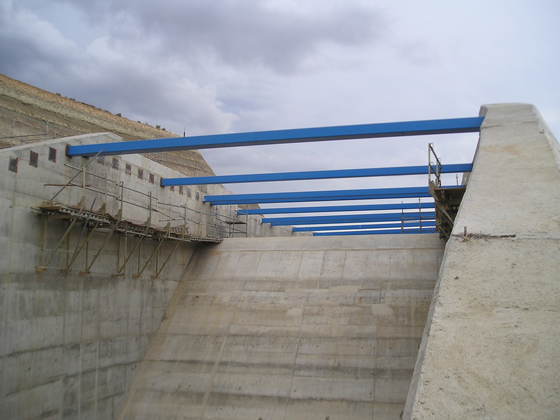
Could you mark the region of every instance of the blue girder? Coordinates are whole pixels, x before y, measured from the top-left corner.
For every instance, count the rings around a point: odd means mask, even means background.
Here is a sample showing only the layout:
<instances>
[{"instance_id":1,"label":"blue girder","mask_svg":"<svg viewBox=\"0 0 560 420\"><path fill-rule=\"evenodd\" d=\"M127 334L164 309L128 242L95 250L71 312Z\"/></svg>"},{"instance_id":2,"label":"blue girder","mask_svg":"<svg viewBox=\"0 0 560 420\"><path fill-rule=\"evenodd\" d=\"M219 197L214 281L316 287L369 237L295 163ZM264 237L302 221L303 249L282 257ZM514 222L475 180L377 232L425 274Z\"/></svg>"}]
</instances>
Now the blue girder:
<instances>
[{"instance_id":1,"label":"blue girder","mask_svg":"<svg viewBox=\"0 0 560 420\"><path fill-rule=\"evenodd\" d=\"M405 187L403 188L367 189L353 190L316 191L273 193L243 194L219 195L208 195L204 197L204 201L214 205L250 204L271 203L294 202L333 201L356 200L383 199L393 199L412 198L431 197L428 187ZM457 186L447 186L441 188L457 188Z\"/></svg>"},{"instance_id":2,"label":"blue girder","mask_svg":"<svg viewBox=\"0 0 560 420\"><path fill-rule=\"evenodd\" d=\"M422 135L479 132L484 117L461 118L417 121L382 123L357 125L311 128L281 130L241 133L196 136L147 140L142 140L84 145L70 145L67 149L67 156L74 156L115 155L174 151L260 145L353 139Z\"/></svg>"},{"instance_id":3,"label":"blue girder","mask_svg":"<svg viewBox=\"0 0 560 420\"><path fill-rule=\"evenodd\" d=\"M344 223L374 222L389 221L397 221L402 220L406 221L415 220L431 220L435 219L435 212L430 212L398 213L394 212L392 213L362 214L346 215L324 216L294 217L268 218L263 218L261 223L269 223L274 226L286 225L302 225L321 224Z\"/></svg>"},{"instance_id":4,"label":"blue girder","mask_svg":"<svg viewBox=\"0 0 560 420\"><path fill-rule=\"evenodd\" d=\"M161 186L196 185L264 182L281 181L311 180L344 178L367 177L418 175L428 174L428 165L423 166L394 167L334 170L311 171L257 174L230 175L220 176L168 178L161 178ZM450 164L442 166L440 173L447 173L470 172L472 169L472 164L467 163L463 164ZM432 172L436 172L435 167Z\"/></svg>"},{"instance_id":5,"label":"blue girder","mask_svg":"<svg viewBox=\"0 0 560 420\"><path fill-rule=\"evenodd\" d=\"M251 215L258 214L262 215L267 214L286 214L309 213L332 212L344 212L365 211L388 210L425 209L429 209L434 208L434 202L423 202L421 203L409 203L387 204L355 205L331 206L296 207L278 208L256 209L241 209L237 210L237 215Z\"/></svg>"},{"instance_id":6,"label":"blue girder","mask_svg":"<svg viewBox=\"0 0 560 420\"><path fill-rule=\"evenodd\" d=\"M305 232L328 231L353 230L366 230L386 228L417 228L420 224L418 220L412 222L384 223L378 223L372 224L372 223L348 225L330 225L310 226L294 227L292 232ZM422 227L435 227L435 221L431 220L426 221L422 221Z\"/></svg>"},{"instance_id":7,"label":"blue girder","mask_svg":"<svg viewBox=\"0 0 560 420\"><path fill-rule=\"evenodd\" d=\"M335 236L358 235L368 235L391 234L434 234L438 232L435 228L419 229L406 229L403 231L393 229L381 230L366 230L347 232L321 232L313 233L313 236Z\"/></svg>"}]
</instances>

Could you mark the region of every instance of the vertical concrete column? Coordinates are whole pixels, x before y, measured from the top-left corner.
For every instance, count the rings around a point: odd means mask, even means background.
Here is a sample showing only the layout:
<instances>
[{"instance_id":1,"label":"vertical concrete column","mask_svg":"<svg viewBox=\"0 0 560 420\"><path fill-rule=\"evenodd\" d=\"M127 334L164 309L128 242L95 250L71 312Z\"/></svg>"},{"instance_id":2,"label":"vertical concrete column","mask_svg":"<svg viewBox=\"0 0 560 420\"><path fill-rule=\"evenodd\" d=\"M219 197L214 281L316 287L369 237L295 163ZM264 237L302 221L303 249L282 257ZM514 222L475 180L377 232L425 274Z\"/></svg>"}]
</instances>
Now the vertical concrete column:
<instances>
[{"instance_id":1,"label":"vertical concrete column","mask_svg":"<svg viewBox=\"0 0 560 420\"><path fill-rule=\"evenodd\" d=\"M428 317L404 415L404 419L558 419L560 415L560 148L536 109L532 105L520 104L483 105L480 113L485 117L471 177L455 225L452 237L448 243Z\"/></svg>"}]
</instances>

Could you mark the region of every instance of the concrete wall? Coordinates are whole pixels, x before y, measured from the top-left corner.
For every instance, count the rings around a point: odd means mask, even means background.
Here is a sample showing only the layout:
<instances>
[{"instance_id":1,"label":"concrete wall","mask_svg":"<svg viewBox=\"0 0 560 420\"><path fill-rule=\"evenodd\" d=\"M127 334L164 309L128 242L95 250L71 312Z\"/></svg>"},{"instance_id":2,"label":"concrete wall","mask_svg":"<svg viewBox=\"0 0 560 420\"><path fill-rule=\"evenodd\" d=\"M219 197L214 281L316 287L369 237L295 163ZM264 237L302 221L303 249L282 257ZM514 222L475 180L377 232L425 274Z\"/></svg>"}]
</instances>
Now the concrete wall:
<instances>
[{"instance_id":1,"label":"concrete wall","mask_svg":"<svg viewBox=\"0 0 560 420\"><path fill-rule=\"evenodd\" d=\"M60 187L44 187L45 183L65 183L71 170L63 165L72 161L64 157L64 143L58 141L5 150L0 155L0 419L107 419L116 418L142 358L192 254L193 245L182 245L160 277L152 280L155 269L155 260L140 278L133 278L134 270L130 268L121 277L113 277L122 261L124 239L115 235L108 245L89 275L79 275L85 264L84 254L77 260L76 269L66 273L53 268L38 274L35 269L44 259L43 247L52 249L67 228L66 222L59 220L46 221L32 209L52 197ZM80 238L81 226L76 226L65 243L60 257L53 260L52 266L62 266L69 251L73 252ZM73 188L57 198L73 205L78 201L81 189ZM94 234L89 247L89 260L105 239L106 233ZM149 255L156 245L146 241L142 248L142 256ZM39 154L38 167L29 164L30 149ZM19 158L17 174L8 170L10 158ZM57 149L57 163L47 160L49 146ZM92 170L99 171L107 167L103 164L93 163ZM164 244L160 255L167 255L172 245ZM114 177L126 176L122 166L120 171L113 171ZM99 141L111 141L111 136L98 136ZM137 240L131 237L128 241L129 251ZM134 212L129 209L129 216L134 219ZM88 207L94 203L88 196ZM98 199L95 208L102 206Z\"/></svg>"},{"instance_id":2,"label":"concrete wall","mask_svg":"<svg viewBox=\"0 0 560 420\"><path fill-rule=\"evenodd\" d=\"M485 118L469 184L458 215L452 237L447 245L407 402L405 419L560 419L560 147L533 106L522 104L483 105L481 113Z\"/></svg>"},{"instance_id":3,"label":"concrete wall","mask_svg":"<svg viewBox=\"0 0 560 420\"><path fill-rule=\"evenodd\" d=\"M366 237L320 237L226 239L222 244L197 250L186 275L177 290L130 391L119 419L350 419L397 419L403 408L444 246L437 235L383 235Z\"/></svg>"},{"instance_id":4,"label":"concrete wall","mask_svg":"<svg viewBox=\"0 0 560 420\"><path fill-rule=\"evenodd\" d=\"M50 200L61 187L44 184L65 185L77 171L65 165L79 167L88 161L81 158L68 158L64 155L66 143L119 141L119 137L109 134L79 136L5 149L0 152L0 419L105 419L116 418L152 336L157 331L164 313L193 253L194 244L182 243L158 278L152 278L175 244L165 242L139 279L135 275L157 246L153 241L143 241L138 254L134 255L121 276L115 276L126 252L125 237L114 234L87 276L80 274L108 236L106 231L96 232L69 272L61 270L88 232L76 224L45 272L37 273L36 268L44 263L61 238L69 222L52 218L47 221L35 208ZM151 225L162 228L167 224L167 208L155 202L187 205L191 218L202 212L210 213L210 206L203 203L203 190L196 189L180 191L159 187L159 178L181 175L138 155L115 157L118 168L113 167L113 156L90 162L85 182L87 189L68 187L53 201L75 207L85 194L85 208L96 210L106 201L108 213L115 216L121 208L119 201L109 195L120 195L119 182L125 183L122 219L141 224L150 216L147 193L152 193L153 206ZM211 216L200 216L188 222L189 233L201 237L216 235ZM288 230L267 230L265 225L256 233L289 234ZM139 239L128 234L126 242L129 253ZM30 165L30 151L38 154L37 167ZM255 232L261 221L254 217L249 224ZM49 160L49 149L56 149L56 161ZM17 158L17 173L8 169ZM221 193L225 190L216 185L211 191ZM220 208L225 217L230 208ZM74 182L83 185L80 175ZM224 223L220 235L228 231ZM106 192L92 192L91 187ZM143 172L142 180L138 175L140 168Z\"/></svg>"},{"instance_id":5,"label":"concrete wall","mask_svg":"<svg viewBox=\"0 0 560 420\"><path fill-rule=\"evenodd\" d=\"M116 141L113 135L81 136L0 151L0 418L5 419L73 419L140 418L318 418L399 418L408 391L405 419L522 418L557 419L560 414L560 212L560 147L531 105L507 104L482 107L485 119L469 185L438 275L444 243L430 235L315 238L311 237L228 239L218 246L183 244L159 278L151 278L172 245L166 243L141 277L134 278L138 263L146 260L156 244L145 243L136 259L119 278L114 276L124 254L125 238L114 236L89 274L80 275L87 262L84 252L70 271L60 271L80 240L82 229L76 226L48 271L35 271L66 230L66 221L54 219L47 222L34 209L58 190L45 184L65 184L76 171L64 165L82 166L86 160L64 157L64 143ZM140 156L117 157L119 169L113 168L113 158L92 162L87 169L133 188L125 192L124 219L143 224L149 212L138 191L149 193L161 203L186 204L189 211L207 213L202 195L228 193L220 185L180 192L159 186L159 178L178 174ZM215 234L210 215L189 222L189 233L204 237ZM289 230L272 230L255 218L249 221L249 231L261 236L290 234ZM81 187L67 188L55 201L75 206L85 193ZM85 206L96 209L105 199L103 192L87 192ZM88 257L100 247L107 234L101 231L92 237ZM162 228L167 222L164 204L151 222ZM100 189L104 185L100 179L88 174L85 184ZM107 199L107 211L115 216L120 207L117 201ZM39 154L37 168L29 164L30 150ZM57 162L48 161L49 147L57 149ZM9 170L11 160L19 158L17 173ZM235 210L224 207L217 210L225 217ZM138 239L130 236L125 239L130 249ZM137 176L138 169L146 171L143 180Z\"/></svg>"}]
</instances>

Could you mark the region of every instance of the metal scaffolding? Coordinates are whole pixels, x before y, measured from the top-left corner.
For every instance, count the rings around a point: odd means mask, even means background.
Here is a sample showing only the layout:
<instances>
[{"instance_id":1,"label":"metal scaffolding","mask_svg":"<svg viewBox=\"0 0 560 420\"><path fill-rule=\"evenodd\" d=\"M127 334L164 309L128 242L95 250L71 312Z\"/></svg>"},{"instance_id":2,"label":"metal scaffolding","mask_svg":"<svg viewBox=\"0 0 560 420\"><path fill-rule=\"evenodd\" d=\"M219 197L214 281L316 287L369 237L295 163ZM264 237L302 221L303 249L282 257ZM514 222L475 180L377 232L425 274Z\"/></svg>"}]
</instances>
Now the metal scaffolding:
<instances>
[{"instance_id":1,"label":"metal scaffolding","mask_svg":"<svg viewBox=\"0 0 560 420\"><path fill-rule=\"evenodd\" d=\"M436 226L441 238L449 239L454 226L454 222L458 212L461 201L466 190L466 185L462 185L455 187L442 187L441 184L442 165L433 148L433 144L430 143L428 147L429 173L429 190L430 194L434 199Z\"/></svg>"},{"instance_id":2,"label":"metal scaffolding","mask_svg":"<svg viewBox=\"0 0 560 420\"><path fill-rule=\"evenodd\" d=\"M418 175L428 173L429 186L348 190L206 195L203 200L215 209L216 230L220 216L219 207L230 206L243 204L252 205L283 203L296 203L355 200L360 201L382 200L387 202L379 204L324 206L239 210L237 215L264 214L372 211L368 214L352 215L277 217L264 217L261 222L276 226L313 225L326 224L336 227L340 235L359 226L366 234L385 233L422 233L435 232L428 223L434 223L441 237L449 238L460 202L466 186L441 186L441 174L470 172L473 167L470 163L442 165L430 143L428 165L420 166L350 169L213 176L209 177L162 178L161 186L171 186L288 181L367 177L386 177ZM235 147L355 139L412 136L432 134L467 133L479 132L484 117L479 117L369 124L225 134L87 145L68 145L67 156L83 156L140 153L157 153L165 151ZM236 225L245 223L230 213L230 221L220 221L229 226L229 236L236 234ZM400 229L381 229L382 222L400 221ZM397 204L389 202L396 199L418 199L418 206L410 202ZM379 211L400 209L400 213L373 213ZM435 203L421 202L421 199L434 197ZM436 212L422 212L422 208L434 207ZM376 222L378 226L370 225L355 225L364 222ZM404 213L404 209L417 209L418 213ZM321 231L319 226L308 228L312 232ZM414 226L407 225L411 220L418 221ZM347 224L348 229L335 223ZM435 160L432 164L432 154Z\"/></svg>"},{"instance_id":3,"label":"metal scaffolding","mask_svg":"<svg viewBox=\"0 0 560 420\"><path fill-rule=\"evenodd\" d=\"M239 224L245 224L237 214L236 209L230 208L230 215L219 214L217 207L212 209L207 213L189 208L186 203L180 204L159 201L151 192L145 193L126 186L123 182L116 182L86 169L94 159L90 159L86 164L80 167L64 164L76 172L66 184L45 184L46 187L61 187L51 199L35 209L44 219L43 241L46 245L49 241L48 221L63 220L67 222L66 229L53 248L48 248L45 244L42 249L42 259L36 268L37 272L56 269L66 272L77 269L78 261L83 261L79 270L80 275L92 274L92 269L114 234L118 234L124 241L124 255L120 255L120 239L117 265L113 275L123 276L134 254L139 261L133 277L140 277L151 262L155 260L154 278L159 276L181 243L192 242L202 242L219 243L224 236L247 235L247 231L235 228ZM75 206L55 201L65 189L81 189L81 198ZM151 240L157 243L147 258L140 259L141 246ZM144 211L145 223L125 218L126 210L134 208L135 218ZM106 235L102 243L96 242L96 250L91 250L92 238L97 232ZM164 242L176 243L165 257L160 255ZM70 246L71 232L81 226L79 237L75 245ZM86 177L96 178L101 187L97 187L90 181L86 183ZM100 207L95 209L96 198L102 197ZM116 214L111 214L106 210L111 207L116 210ZM132 237L136 241L134 245L129 244ZM194 232L189 232L189 225L194 228ZM91 203L90 208L85 207L87 202ZM204 232L213 232L211 236ZM56 259L57 254L63 257ZM58 265L52 265L58 261Z\"/></svg>"},{"instance_id":4,"label":"metal scaffolding","mask_svg":"<svg viewBox=\"0 0 560 420\"><path fill-rule=\"evenodd\" d=\"M118 268L113 275L124 275L125 267L135 252L140 253L140 246L146 239L155 241L158 243L142 267L140 265L135 277L140 277L148 265L159 250L165 241L176 241L175 246L161 265L156 264L156 274L152 277L157 278L174 253L182 242L208 242L217 243L221 242L222 238L192 236L187 233L186 223L181 227L172 228L170 223L163 229L149 225L149 221L145 224L138 224L122 219L120 213L115 217L100 211L87 210L83 207L79 208L52 203L46 203L37 208L45 218L44 236L48 238L47 225L48 220L59 219L68 221L68 227L56 245L53 249L43 249L44 255L42 263L36 267L37 272L42 272L51 269L59 269L67 272L73 269L74 265L81 253L85 250L85 266L79 273L83 275L91 274L91 269L114 233L124 236L124 251L125 255L123 261L118 263ZM55 255L70 251L63 249L63 245L75 225L82 225L82 231L74 249L66 259L65 267L52 267L50 264ZM95 232L106 234L105 240L90 260L88 245ZM129 235L138 238L136 244L131 251L127 251L127 242Z\"/></svg>"}]
</instances>

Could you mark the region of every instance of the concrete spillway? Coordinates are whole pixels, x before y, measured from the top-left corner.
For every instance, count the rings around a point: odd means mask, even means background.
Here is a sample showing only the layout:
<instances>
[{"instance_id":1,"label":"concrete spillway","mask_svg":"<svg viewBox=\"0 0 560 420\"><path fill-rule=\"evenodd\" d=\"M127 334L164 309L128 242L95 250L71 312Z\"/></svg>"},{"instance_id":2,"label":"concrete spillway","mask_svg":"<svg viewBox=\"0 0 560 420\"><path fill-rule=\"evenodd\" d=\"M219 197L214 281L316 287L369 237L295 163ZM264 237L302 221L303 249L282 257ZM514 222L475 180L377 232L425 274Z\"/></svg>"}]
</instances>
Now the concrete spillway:
<instances>
[{"instance_id":1,"label":"concrete spillway","mask_svg":"<svg viewBox=\"0 0 560 420\"><path fill-rule=\"evenodd\" d=\"M124 419L172 418L177 419L282 419L397 418L403 409L443 251L443 242L434 235L390 235L392 236L319 238L307 237L235 239L195 252L186 278L179 286L135 380L120 417Z\"/></svg>"},{"instance_id":2,"label":"concrete spillway","mask_svg":"<svg viewBox=\"0 0 560 420\"><path fill-rule=\"evenodd\" d=\"M255 216L239 219L234 208L205 204L204 194L224 194L222 186L176 189L160 187L160 179L178 176L175 172L138 155L90 159L64 156L65 145L118 140L110 133L43 142L0 150L0 419L356 419L421 419L560 419L560 274L560 147L535 108L521 103L483 106L484 121L471 175L447 244L432 235L289 237L291 230L272 227ZM240 221L247 224L242 238L231 227Z\"/></svg>"}]
</instances>

